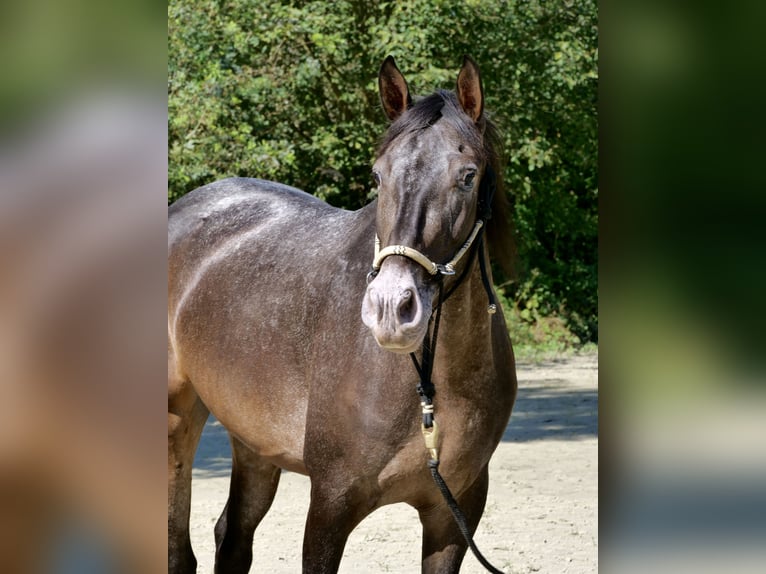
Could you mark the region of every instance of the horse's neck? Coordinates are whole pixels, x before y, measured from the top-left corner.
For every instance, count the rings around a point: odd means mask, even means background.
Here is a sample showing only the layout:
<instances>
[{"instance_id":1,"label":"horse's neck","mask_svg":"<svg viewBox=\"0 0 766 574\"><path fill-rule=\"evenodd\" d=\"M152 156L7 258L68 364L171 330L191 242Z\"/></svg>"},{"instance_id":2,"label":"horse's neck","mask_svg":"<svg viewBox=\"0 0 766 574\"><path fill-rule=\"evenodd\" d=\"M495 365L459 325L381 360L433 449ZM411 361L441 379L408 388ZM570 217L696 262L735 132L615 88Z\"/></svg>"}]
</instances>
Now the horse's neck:
<instances>
[{"instance_id":1,"label":"horse's neck","mask_svg":"<svg viewBox=\"0 0 766 574\"><path fill-rule=\"evenodd\" d=\"M443 308L438 345L443 345L450 354L462 354L468 352L479 352L473 347L480 349L489 349L492 316L488 312L489 298L483 284L478 258L474 258L470 263L471 269L463 281L445 302ZM477 255L486 257L487 253L481 253ZM451 289L448 284L444 290Z\"/></svg>"}]
</instances>

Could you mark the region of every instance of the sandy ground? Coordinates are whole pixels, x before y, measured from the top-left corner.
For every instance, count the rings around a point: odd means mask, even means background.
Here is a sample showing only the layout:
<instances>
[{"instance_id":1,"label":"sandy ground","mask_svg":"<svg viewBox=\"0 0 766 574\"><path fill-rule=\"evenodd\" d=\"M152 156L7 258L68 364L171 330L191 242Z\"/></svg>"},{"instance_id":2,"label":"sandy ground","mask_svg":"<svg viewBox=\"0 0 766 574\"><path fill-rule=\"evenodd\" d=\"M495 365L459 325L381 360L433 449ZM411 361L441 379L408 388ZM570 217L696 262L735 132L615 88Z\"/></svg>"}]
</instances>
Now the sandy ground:
<instances>
[{"instance_id":1,"label":"sandy ground","mask_svg":"<svg viewBox=\"0 0 766 574\"><path fill-rule=\"evenodd\" d=\"M598 356L589 354L535 365L518 365L519 394L510 424L490 464L490 487L487 505L475 539L480 550L496 566L510 574L535 572L581 574L598 571L597 504ZM420 526L416 512L407 505L394 505L380 509L364 520L350 536L341 565L340 573L374 572L419 573ZM200 573L213 573L214 556L213 527L226 501L228 489L229 449L226 432L212 417L206 426L195 461L191 518L191 535ZM255 533L253 572L288 573L300 572L303 527L309 501L309 479L286 471L271 509ZM460 572L472 574L485 571L469 551Z\"/></svg>"}]
</instances>

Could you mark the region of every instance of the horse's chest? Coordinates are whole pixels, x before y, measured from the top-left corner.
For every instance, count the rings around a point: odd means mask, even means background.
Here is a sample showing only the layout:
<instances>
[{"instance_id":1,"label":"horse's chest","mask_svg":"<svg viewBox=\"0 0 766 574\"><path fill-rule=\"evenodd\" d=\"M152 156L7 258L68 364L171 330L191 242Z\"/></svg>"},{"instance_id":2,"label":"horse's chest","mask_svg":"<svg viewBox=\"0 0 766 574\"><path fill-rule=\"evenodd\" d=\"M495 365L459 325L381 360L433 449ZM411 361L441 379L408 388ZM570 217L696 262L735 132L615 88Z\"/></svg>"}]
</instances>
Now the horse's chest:
<instances>
[{"instance_id":1,"label":"horse's chest","mask_svg":"<svg viewBox=\"0 0 766 574\"><path fill-rule=\"evenodd\" d=\"M467 400L464 404L436 406L435 415L438 435L437 442L441 473L454 490L459 493L473 482L489 460L497 444L497 425L488 414L488 405L480 405ZM388 491L393 501L419 501L435 492L428 465L430 454L419 424L403 443L397 452L383 467L378 476L378 482L384 492Z\"/></svg>"}]
</instances>

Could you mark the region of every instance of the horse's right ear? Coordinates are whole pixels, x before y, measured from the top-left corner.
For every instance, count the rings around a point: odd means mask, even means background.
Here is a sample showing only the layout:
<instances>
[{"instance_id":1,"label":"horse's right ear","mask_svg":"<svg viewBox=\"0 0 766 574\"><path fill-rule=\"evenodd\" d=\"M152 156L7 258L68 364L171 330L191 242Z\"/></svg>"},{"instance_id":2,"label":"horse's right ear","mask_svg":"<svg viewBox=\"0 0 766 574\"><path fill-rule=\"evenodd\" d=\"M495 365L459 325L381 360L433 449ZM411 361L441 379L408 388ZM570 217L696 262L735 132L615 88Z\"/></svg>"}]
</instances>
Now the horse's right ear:
<instances>
[{"instance_id":1,"label":"horse's right ear","mask_svg":"<svg viewBox=\"0 0 766 574\"><path fill-rule=\"evenodd\" d=\"M465 55L461 69L458 76L456 93L461 106L467 115L477 124L482 116L484 102L482 82L478 67L474 61L469 56Z\"/></svg>"},{"instance_id":2,"label":"horse's right ear","mask_svg":"<svg viewBox=\"0 0 766 574\"><path fill-rule=\"evenodd\" d=\"M381 101L386 115L391 121L395 120L411 106L412 102L407 83L404 77L397 67L393 58L390 54L382 64L379 74L379 88Z\"/></svg>"}]
</instances>

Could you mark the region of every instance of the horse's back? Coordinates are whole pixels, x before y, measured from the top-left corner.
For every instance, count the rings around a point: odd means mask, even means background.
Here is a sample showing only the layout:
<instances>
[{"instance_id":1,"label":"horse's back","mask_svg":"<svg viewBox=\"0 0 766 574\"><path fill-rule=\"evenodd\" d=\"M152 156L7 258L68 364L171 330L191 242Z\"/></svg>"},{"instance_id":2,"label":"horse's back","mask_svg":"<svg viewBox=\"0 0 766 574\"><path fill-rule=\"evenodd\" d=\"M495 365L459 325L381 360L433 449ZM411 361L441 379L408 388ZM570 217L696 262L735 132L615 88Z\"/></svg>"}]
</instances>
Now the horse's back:
<instances>
[{"instance_id":1,"label":"horse's back","mask_svg":"<svg viewBox=\"0 0 766 574\"><path fill-rule=\"evenodd\" d=\"M168 240L169 258L173 257L183 245L188 248L196 246L199 254L215 250L216 246L230 238L281 217L296 216L307 211L317 215L333 211L332 207L305 192L283 184L258 179L242 178L232 178L215 182L192 191L171 205L168 210ZM184 258L195 254L186 252Z\"/></svg>"}]
</instances>

